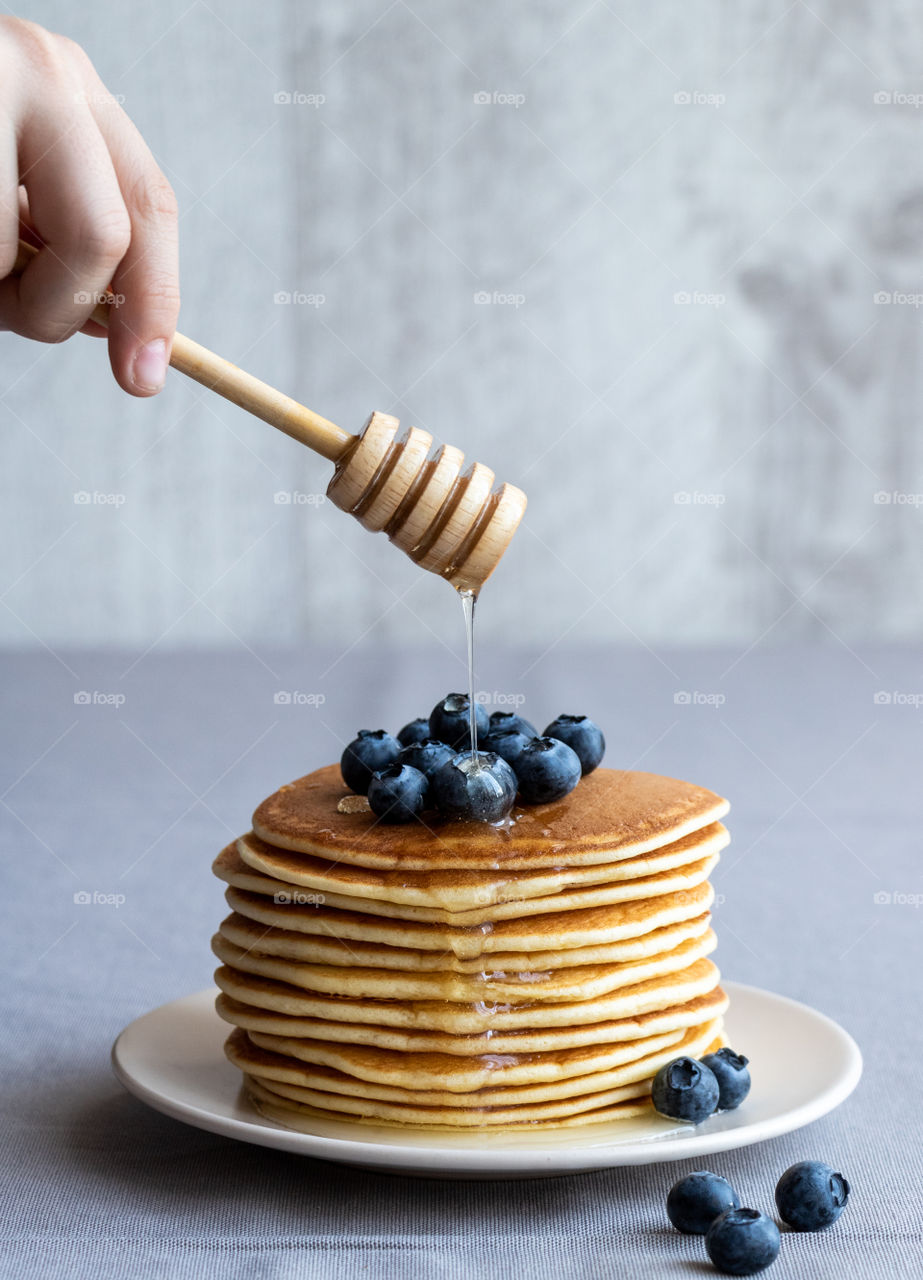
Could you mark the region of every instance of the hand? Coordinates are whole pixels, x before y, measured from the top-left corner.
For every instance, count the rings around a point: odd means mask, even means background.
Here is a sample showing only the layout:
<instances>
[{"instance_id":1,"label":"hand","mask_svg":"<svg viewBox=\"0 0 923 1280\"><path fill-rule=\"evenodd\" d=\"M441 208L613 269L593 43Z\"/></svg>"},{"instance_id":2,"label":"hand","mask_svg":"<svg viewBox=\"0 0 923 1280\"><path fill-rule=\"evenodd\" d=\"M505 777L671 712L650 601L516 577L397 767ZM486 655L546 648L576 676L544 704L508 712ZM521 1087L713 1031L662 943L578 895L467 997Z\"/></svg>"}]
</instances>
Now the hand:
<instances>
[{"instance_id":1,"label":"hand","mask_svg":"<svg viewBox=\"0 0 923 1280\"><path fill-rule=\"evenodd\" d=\"M106 330L88 319L101 294L109 287L119 301L110 308L108 335L110 363L121 388L139 397L154 394L163 384L179 310L176 198L135 126L103 84L84 51L72 41L21 19L4 17L0 19L0 327L43 342L61 342L78 330L104 337ZM11 277L20 235L41 250L20 277Z\"/></svg>"}]
</instances>

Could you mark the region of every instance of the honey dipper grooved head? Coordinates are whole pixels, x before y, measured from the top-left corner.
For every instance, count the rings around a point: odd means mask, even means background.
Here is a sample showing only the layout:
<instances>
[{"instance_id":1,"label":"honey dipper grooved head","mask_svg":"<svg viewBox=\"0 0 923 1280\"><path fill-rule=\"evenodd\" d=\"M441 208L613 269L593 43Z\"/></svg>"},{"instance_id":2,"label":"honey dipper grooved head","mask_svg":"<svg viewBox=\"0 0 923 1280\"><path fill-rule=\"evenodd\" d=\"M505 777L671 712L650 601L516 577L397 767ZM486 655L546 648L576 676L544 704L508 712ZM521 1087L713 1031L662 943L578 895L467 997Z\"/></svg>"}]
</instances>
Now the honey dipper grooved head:
<instances>
[{"instance_id":1,"label":"honey dipper grooved head","mask_svg":"<svg viewBox=\"0 0 923 1280\"><path fill-rule=\"evenodd\" d=\"M496 486L493 471L477 462L463 470L464 453L447 444L432 453L432 436L412 426L398 439L399 421L391 415L374 412L359 437L338 462L326 494L335 505L352 514L371 532L382 531L420 566L448 579L456 588L477 591L497 565L524 513L527 499L520 489L506 483Z\"/></svg>"}]
</instances>

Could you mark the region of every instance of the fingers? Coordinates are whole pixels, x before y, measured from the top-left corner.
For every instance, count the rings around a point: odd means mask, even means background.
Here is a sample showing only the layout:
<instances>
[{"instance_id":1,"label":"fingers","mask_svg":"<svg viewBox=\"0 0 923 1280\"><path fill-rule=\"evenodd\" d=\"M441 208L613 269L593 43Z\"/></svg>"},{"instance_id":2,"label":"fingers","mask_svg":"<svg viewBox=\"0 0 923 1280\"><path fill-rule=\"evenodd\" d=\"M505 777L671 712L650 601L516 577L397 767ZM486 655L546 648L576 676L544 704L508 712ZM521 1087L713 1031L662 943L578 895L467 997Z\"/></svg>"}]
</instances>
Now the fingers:
<instances>
[{"instance_id":1,"label":"fingers","mask_svg":"<svg viewBox=\"0 0 923 1280\"><path fill-rule=\"evenodd\" d=\"M0 128L0 278L5 277L11 271L16 260L20 227L20 206L18 186L18 161L15 129L9 118L4 118Z\"/></svg>"},{"instance_id":2,"label":"fingers","mask_svg":"<svg viewBox=\"0 0 923 1280\"><path fill-rule=\"evenodd\" d=\"M176 202L171 189L137 130L99 79L85 53L71 41L22 20L0 17L0 277L0 326L46 342L59 342L79 329L96 334L104 332L88 317L110 286L117 302L109 307L109 358L117 381L127 392L142 396L154 394L163 384L179 308ZM19 278L9 276L24 225L40 251Z\"/></svg>"},{"instance_id":3,"label":"fingers","mask_svg":"<svg viewBox=\"0 0 923 1280\"><path fill-rule=\"evenodd\" d=\"M41 248L41 240L35 231L29 214L28 201L25 189L21 187L19 191L19 225L18 230L19 240L28 244L37 249ZM107 338L107 329L91 318L81 327L80 332L90 336ZM0 321L0 328L4 327Z\"/></svg>"},{"instance_id":4,"label":"fingers","mask_svg":"<svg viewBox=\"0 0 923 1280\"><path fill-rule=\"evenodd\" d=\"M88 86L87 100L110 155L131 225L130 242L112 277L112 289L119 303L109 310L109 356L115 378L124 389L136 395L153 395L163 384L179 312L177 209L174 193L133 123L103 85L83 51L74 45L72 52L82 70L82 79Z\"/></svg>"},{"instance_id":5,"label":"fingers","mask_svg":"<svg viewBox=\"0 0 923 1280\"><path fill-rule=\"evenodd\" d=\"M17 163L13 171L27 191L31 221L43 247L21 276L0 281L0 313L7 328L44 342L59 342L83 326L130 244L130 223L108 149L89 109L78 100L78 91L68 62L57 53L52 36L29 27L29 57L18 63L3 85L4 96L12 94L14 110L4 127L18 136ZM8 258L10 234L8 178L4 199L3 247ZM9 136L5 133L6 160L9 164Z\"/></svg>"}]
</instances>

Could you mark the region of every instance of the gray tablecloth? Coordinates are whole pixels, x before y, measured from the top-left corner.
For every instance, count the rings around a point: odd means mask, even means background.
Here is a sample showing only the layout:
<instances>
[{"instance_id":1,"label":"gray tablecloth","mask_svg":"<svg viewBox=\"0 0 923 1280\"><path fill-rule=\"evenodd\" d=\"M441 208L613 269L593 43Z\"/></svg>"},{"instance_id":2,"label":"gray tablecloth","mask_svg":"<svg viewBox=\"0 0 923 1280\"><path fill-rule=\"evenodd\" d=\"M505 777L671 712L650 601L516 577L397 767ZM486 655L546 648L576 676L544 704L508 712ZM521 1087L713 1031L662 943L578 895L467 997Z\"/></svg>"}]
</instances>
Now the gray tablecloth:
<instances>
[{"instance_id":1,"label":"gray tablecloth","mask_svg":"<svg viewBox=\"0 0 923 1280\"><path fill-rule=\"evenodd\" d=\"M109 1071L109 1047L121 1026L151 1007L211 983L209 938L224 909L221 888L208 872L213 853L246 825L255 802L281 782L333 758L358 726L398 725L462 682L460 661L435 645L417 654L356 649L348 654L31 655L3 657L2 821L5 875L3 906L3 1234L0 1273L21 1278L160 1276L598 1277L704 1275L702 1241L676 1235L664 1220L664 1192L686 1165L649 1166L536 1182L451 1183L376 1175L236 1143L171 1121L124 1093ZM589 711L608 731L610 764L641 767L698 781L730 796L733 843L716 874L719 962L725 975L806 1001L842 1022L863 1048L866 1073L857 1091L838 1111L798 1133L708 1161L737 1184L746 1201L769 1210L776 1176L796 1159L819 1156L844 1171L855 1187L851 1206L836 1227L822 1236L786 1235L774 1277L912 1277L920 1276L920 1111L921 827L920 736L923 684L919 655L896 651L853 653L833 643L824 649L716 653L576 652L480 654L479 686L492 694L527 697L526 712L541 723L561 710ZM123 896L121 905L74 902L80 892Z\"/></svg>"}]
</instances>

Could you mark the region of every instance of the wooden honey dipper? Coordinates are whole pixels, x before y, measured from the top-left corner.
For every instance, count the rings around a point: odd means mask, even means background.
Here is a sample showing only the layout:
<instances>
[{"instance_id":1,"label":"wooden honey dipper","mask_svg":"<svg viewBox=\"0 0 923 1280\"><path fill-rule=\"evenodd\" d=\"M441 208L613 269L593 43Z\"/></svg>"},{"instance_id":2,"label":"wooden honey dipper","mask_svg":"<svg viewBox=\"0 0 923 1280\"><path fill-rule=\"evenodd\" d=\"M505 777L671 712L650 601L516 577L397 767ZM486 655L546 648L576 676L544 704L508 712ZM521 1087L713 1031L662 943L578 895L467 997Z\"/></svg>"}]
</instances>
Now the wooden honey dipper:
<instances>
[{"instance_id":1,"label":"wooden honey dipper","mask_svg":"<svg viewBox=\"0 0 923 1280\"><path fill-rule=\"evenodd\" d=\"M399 420L387 413L373 412L357 437L185 336L176 333L169 365L297 440L336 465L326 496L338 507L354 515L367 530L384 533L419 566L445 578L458 589L477 592L498 564L522 517L528 500L521 490L507 482L495 487L493 472L481 463L472 463L463 471L464 453L451 445L442 445L433 454L431 434L412 426L398 440ZM22 240L13 274L21 274L38 251ZM92 320L106 326L112 294L93 311Z\"/></svg>"}]
</instances>

